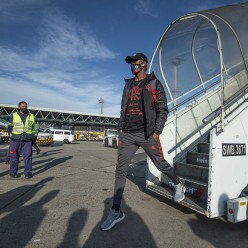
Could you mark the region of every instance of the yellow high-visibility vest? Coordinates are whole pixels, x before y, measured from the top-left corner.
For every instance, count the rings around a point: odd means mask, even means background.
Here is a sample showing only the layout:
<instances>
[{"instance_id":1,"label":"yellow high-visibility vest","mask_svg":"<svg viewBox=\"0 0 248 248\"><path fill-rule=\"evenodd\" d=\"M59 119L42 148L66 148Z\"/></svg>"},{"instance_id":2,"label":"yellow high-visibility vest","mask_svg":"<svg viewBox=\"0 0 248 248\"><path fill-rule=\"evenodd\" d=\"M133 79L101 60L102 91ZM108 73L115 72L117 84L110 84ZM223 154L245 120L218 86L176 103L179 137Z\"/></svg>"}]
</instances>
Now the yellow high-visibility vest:
<instances>
[{"instance_id":1,"label":"yellow high-visibility vest","mask_svg":"<svg viewBox=\"0 0 248 248\"><path fill-rule=\"evenodd\" d=\"M29 113L26 118L25 125L23 122L20 116L16 111L13 115L13 119L12 123L8 123L13 127L12 132L12 134L19 135L25 132L25 133L29 134L33 134L33 126L35 122L33 114Z\"/></svg>"}]
</instances>

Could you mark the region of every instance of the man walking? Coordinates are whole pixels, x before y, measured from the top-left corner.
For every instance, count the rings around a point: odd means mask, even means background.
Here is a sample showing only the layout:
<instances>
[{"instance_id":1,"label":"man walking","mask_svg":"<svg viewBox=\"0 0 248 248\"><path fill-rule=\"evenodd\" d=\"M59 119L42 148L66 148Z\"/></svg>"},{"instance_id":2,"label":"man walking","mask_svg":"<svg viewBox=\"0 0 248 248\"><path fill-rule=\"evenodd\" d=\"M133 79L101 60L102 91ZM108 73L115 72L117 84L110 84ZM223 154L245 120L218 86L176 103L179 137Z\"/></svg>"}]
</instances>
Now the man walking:
<instances>
[{"instance_id":1,"label":"man walking","mask_svg":"<svg viewBox=\"0 0 248 248\"><path fill-rule=\"evenodd\" d=\"M23 101L18 103L18 111L11 115L9 124L10 142L9 154L10 168L9 173L10 177L15 178L19 177L18 176L19 157L22 152L24 163L24 174L26 179L32 178L32 142L34 138L33 134L34 124L35 123L34 119L34 115L29 112L27 108L27 103Z\"/></svg>"},{"instance_id":2,"label":"man walking","mask_svg":"<svg viewBox=\"0 0 248 248\"><path fill-rule=\"evenodd\" d=\"M136 53L135 55L126 57L126 63L130 64L132 73L135 77L127 80L123 92L121 106L121 114L118 125L119 137L118 154L118 158L115 176L115 183L114 190L113 205L106 220L101 225L101 229L104 231L111 229L115 224L123 220L125 216L120 207L123 193L126 181L127 170L133 156L140 146L142 147L158 169L169 177L175 186L174 202L181 202L184 198L185 188L176 175L174 169L164 158L162 148L160 143L159 136L162 132L165 123L167 119L168 110L165 92L161 82L155 77L154 73L146 74L147 64L148 61L146 56L142 53Z\"/></svg>"}]
</instances>

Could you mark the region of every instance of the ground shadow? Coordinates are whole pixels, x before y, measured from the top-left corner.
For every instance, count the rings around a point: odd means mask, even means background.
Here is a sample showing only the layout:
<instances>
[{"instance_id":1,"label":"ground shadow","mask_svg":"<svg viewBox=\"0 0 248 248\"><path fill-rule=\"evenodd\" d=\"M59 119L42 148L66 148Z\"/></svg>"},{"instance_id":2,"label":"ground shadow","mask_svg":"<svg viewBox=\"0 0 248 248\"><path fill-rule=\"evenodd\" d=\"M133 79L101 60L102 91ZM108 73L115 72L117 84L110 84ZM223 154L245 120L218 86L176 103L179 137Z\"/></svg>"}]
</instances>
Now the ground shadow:
<instances>
[{"instance_id":1,"label":"ground shadow","mask_svg":"<svg viewBox=\"0 0 248 248\"><path fill-rule=\"evenodd\" d=\"M48 159L47 159L36 161L32 163L33 169L34 171L36 168L40 168L39 167L35 167L36 165L46 162L50 161L50 160L54 158L50 158ZM8 170L6 171L5 171L1 173L0 172L0 177L1 177L5 176L9 174L9 170ZM18 169L19 171L25 168L23 167L25 166L19 166ZM5 166L9 168L10 166L11 165L7 165ZM22 173L19 173L19 175L22 175Z\"/></svg>"},{"instance_id":2,"label":"ground shadow","mask_svg":"<svg viewBox=\"0 0 248 248\"><path fill-rule=\"evenodd\" d=\"M196 214L196 219L191 219L187 221L189 226L194 233L201 239L206 241L210 243L213 247L220 248L247 247L248 243L248 228L247 230L248 221L246 221L234 224L235 223L230 223L221 218L210 219L203 215Z\"/></svg>"},{"instance_id":3,"label":"ground shadow","mask_svg":"<svg viewBox=\"0 0 248 248\"><path fill-rule=\"evenodd\" d=\"M35 234L38 228L46 215L48 210L46 210L43 206L55 198L59 192L57 189L46 194L39 200L29 205L17 208L9 214L4 217L0 220L0 241L1 247L27 247L27 245Z\"/></svg>"},{"instance_id":4,"label":"ground shadow","mask_svg":"<svg viewBox=\"0 0 248 248\"><path fill-rule=\"evenodd\" d=\"M140 191L158 200L159 201L164 203L184 213L185 214L189 214L194 213L194 211L179 204L172 201L173 200L168 199L163 196L152 191L147 189L146 186L146 181L147 165L146 156L144 160L137 159L136 163L135 160L130 164L128 169L127 178L129 180L136 185L137 185ZM136 154L140 156L138 158L142 158L141 155L144 158L144 153L143 155ZM134 159L137 158L136 155L135 154Z\"/></svg>"},{"instance_id":5,"label":"ground shadow","mask_svg":"<svg viewBox=\"0 0 248 248\"><path fill-rule=\"evenodd\" d=\"M0 195L1 202L0 203L0 212L1 214L7 211L9 212L14 210L17 208L19 208L27 202L34 197L35 194L43 188L46 184L47 183L53 180L53 177L48 177L33 185L25 185L11 190ZM11 203L15 202L15 204ZM25 197L21 197L24 196L25 194Z\"/></svg>"},{"instance_id":6,"label":"ground shadow","mask_svg":"<svg viewBox=\"0 0 248 248\"><path fill-rule=\"evenodd\" d=\"M9 148L5 147L7 145L9 144L5 144L5 146L4 145L5 148L2 148L0 145L0 163L5 163L6 159L6 157L8 149Z\"/></svg>"},{"instance_id":7,"label":"ground shadow","mask_svg":"<svg viewBox=\"0 0 248 248\"><path fill-rule=\"evenodd\" d=\"M196 213L196 218L187 221L190 227L195 234L200 238L212 244L214 247L219 248L248 247L248 231L247 227L248 221L241 222L237 223L233 223L227 222L226 214L222 217L216 218L208 218L205 216ZM227 205L228 194L222 194L219 199L218 208L218 212L223 213Z\"/></svg>"},{"instance_id":8,"label":"ground shadow","mask_svg":"<svg viewBox=\"0 0 248 248\"><path fill-rule=\"evenodd\" d=\"M72 214L72 215L68 221L67 228L67 230L64 236L63 242L59 245L58 244L57 248L66 248L70 247L77 248L81 248L79 239L80 235L80 234L84 226L85 226L88 214L88 211L85 209L80 209L76 211Z\"/></svg>"},{"instance_id":9,"label":"ground shadow","mask_svg":"<svg viewBox=\"0 0 248 248\"><path fill-rule=\"evenodd\" d=\"M49 158L41 160L35 161L32 163L33 167L39 168L35 166L45 163L46 163L54 159L53 157L51 158Z\"/></svg>"},{"instance_id":10,"label":"ground shadow","mask_svg":"<svg viewBox=\"0 0 248 248\"><path fill-rule=\"evenodd\" d=\"M41 149L41 153L38 155L37 156L35 152L33 152L33 160L37 158L41 158L42 157L54 155L60 153L64 150L62 149L56 149L58 150L53 150L44 152L43 153ZM1 177L5 176L9 174L9 170L10 165L9 164L5 164L7 154L7 150L9 149L6 148L4 153L2 153L0 159L0 164L2 161L8 170L0 173L0 177ZM32 166L33 164L33 170L35 170L35 168L34 167L39 164L51 161L54 158L50 158L46 159L37 161L33 161ZM23 162L23 160L22 155L19 160L19 162ZM19 170L24 169L24 166L19 166ZM22 174L21 172L20 176ZM36 168L38 168L37 166Z\"/></svg>"},{"instance_id":11,"label":"ground shadow","mask_svg":"<svg viewBox=\"0 0 248 248\"><path fill-rule=\"evenodd\" d=\"M35 176L48 170L54 167L67 161L68 160L72 159L72 156L68 156L66 157L55 159L54 160L50 159L51 161L45 164L40 166L33 169L33 176Z\"/></svg>"},{"instance_id":12,"label":"ground shadow","mask_svg":"<svg viewBox=\"0 0 248 248\"><path fill-rule=\"evenodd\" d=\"M52 155L62 153L60 152L64 150L62 149L60 149L48 151L43 152L45 151L42 151L42 147L39 146L39 147L41 151L39 155L36 155L34 151L33 156L34 154L36 158L39 157L49 156Z\"/></svg>"},{"instance_id":13,"label":"ground shadow","mask_svg":"<svg viewBox=\"0 0 248 248\"><path fill-rule=\"evenodd\" d=\"M112 204L112 198L107 198L104 202L104 210L102 218L94 228L82 248L91 248L95 247L108 248L116 247L121 248L133 247L138 248L157 248L156 243L150 231L140 216L129 207L125 202L123 197L122 204L122 210L126 213L126 217L123 222L119 223L112 229L108 231L100 231L100 225L106 218L110 208Z\"/></svg>"},{"instance_id":14,"label":"ground shadow","mask_svg":"<svg viewBox=\"0 0 248 248\"><path fill-rule=\"evenodd\" d=\"M57 147L65 145L64 144L64 142L55 142L51 144L50 147Z\"/></svg>"},{"instance_id":15,"label":"ground shadow","mask_svg":"<svg viewBox=\"0 0 248 248\"><path fill-rule=\"evenodd\" d=\"M33 162L33 166L32 170L33 176L37 175L56 166L65 162L70 159L72 159L72 156L69 156L65 157L56 159L52 158L42 160ZM9 170L6 171L1 173L0 172L0 177L1 177L5 176L9 174ZM19 171L25 168L24 167L24 166L19 166ZM40 164L46 162L48 162L39 166L36 165ZM23 173L19 173L20 177ZM8 165L7 165L8 167L10 166Z\"/></svg>"}]
</instances>

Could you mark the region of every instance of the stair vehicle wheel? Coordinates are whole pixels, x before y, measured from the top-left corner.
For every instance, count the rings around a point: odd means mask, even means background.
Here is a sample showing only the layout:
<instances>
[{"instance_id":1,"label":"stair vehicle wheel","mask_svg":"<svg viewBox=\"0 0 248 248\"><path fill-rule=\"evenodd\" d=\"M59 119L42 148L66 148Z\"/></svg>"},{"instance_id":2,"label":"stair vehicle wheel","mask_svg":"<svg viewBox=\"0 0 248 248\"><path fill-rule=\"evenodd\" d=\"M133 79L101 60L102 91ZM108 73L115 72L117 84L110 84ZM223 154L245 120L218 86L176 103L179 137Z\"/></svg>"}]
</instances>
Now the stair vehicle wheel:
<instances>
[{"instance_id":1,"label":"stair vehicle wheel","mask_svg":"<svg viewBox=\"0 0 248 248\"><path fill-rule=\"evenodd\" d=\"M117 144L117 140L114 138L112 142L112 144L113 148L117 149L118 148Z\"/></svg>"}]
</instances>

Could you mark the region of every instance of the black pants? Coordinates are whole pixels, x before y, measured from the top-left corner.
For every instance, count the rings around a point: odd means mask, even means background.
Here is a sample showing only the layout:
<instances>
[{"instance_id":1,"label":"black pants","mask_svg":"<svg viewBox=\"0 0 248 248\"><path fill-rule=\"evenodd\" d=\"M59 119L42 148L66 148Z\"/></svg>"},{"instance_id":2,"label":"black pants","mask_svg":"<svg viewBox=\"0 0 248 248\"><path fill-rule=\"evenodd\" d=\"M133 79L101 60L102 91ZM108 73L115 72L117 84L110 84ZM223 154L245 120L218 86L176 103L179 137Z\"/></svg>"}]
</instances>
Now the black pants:
<instances>
[{"instance_id":1,"label":"black pants","mask_svg":"<svg viewBox=\"0 0 248 248\"><path fill-rule=\"evenodd\" d=\"M29 175L31 173L32 169L32 141L19 141L21 142L13 141L11 139L10 144L9 151L9 155L10 167L9 174L17 174L18 172L19 158L21 153L22 153L24 162L24 173L25 175Z\"/></svg>"},{"instance_id":2,"label":"black pants","mask_svg":"<svg viewBox=\"0 0 248 248\"><path fill-rule=\"evenodd\" d=\"M163 154L162 148L160 142L155 141L153 137L146 138L144 133L125 133L121 132L119 136L118 153L118 158L115 175L115 180L114 195L113 204L121 204L122 197L126 182L127 170L133 156L140 146L142 147L150 158L159 171L167 175L172 181L176 185L180 183L179 179L176 175L173 167L164 159Z\"/></svg>"},{"instance_id":3,"label":"black pants","mask_svg":"<svg viewBox=\"0 0 248 248\"><path fill-rule=\"evenodd\" d=\"M40 151L39 147L38 146L35 141L32 141L32 148L33 146L38 154Z\"/></svg>"}]
</instances>

